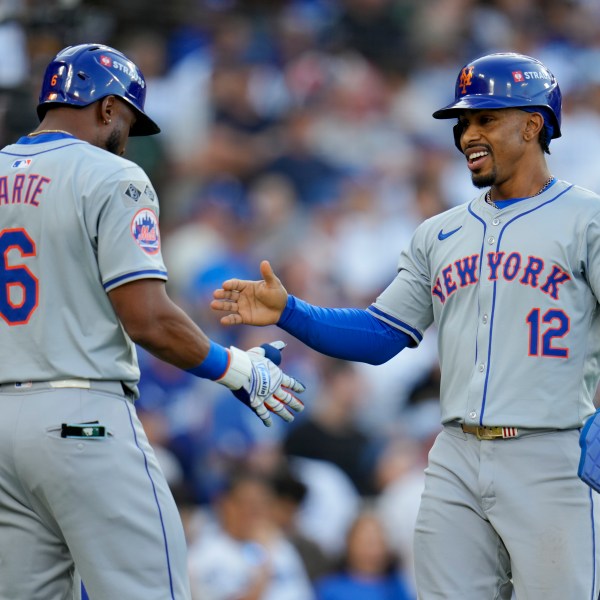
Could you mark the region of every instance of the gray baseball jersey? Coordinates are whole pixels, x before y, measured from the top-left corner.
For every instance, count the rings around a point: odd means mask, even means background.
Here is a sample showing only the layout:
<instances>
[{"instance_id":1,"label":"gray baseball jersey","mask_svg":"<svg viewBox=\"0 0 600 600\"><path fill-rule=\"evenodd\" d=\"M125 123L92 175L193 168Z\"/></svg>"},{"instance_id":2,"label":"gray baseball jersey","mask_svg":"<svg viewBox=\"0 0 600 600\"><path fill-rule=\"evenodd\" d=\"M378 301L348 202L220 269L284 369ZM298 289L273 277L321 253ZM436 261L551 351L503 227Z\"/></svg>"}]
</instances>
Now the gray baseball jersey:
<instances>
[{"instance_id":1,"label":"gray baseball jersey","mask_svg":"<svg viewBox=\"0 0 600 600\"><path fill-rule=\"evenodd\" d=\"M121 284L140 278L168 278L161 256L157 197L145 173L133 163L79 140L64 138L43 143L8 145L0 154L0 209L0 275L4 282L0 289L0 312L3 341L0 351L0 382L53 380L67 378L123 380L135 392L139 374L134 346L120 326L106 292Z\"/></svg>"},{"instance_id":2,"label":"gray baseball jersey","mask_svg":"<svg viewBox=\"0 0 600 600\"><path fill-rule=\"evenodd\" d=\"M377 317L409 334L417 344L426 328L436 323L441 367L441 410L444 427L430 451L423 495L415 529L415 571L420 598L511 599L513 588L518 598L598 598L600 563L596 530L599 504L596 495L577 477L579 428L594 411L593 398L599 378L600 340L598 301L600 290L600 196L563 181L558 181L539 195L509 204L500 210L486 203L484 195L432 218L419 226L407 251L400 258L397 277L368 310ZM464 432L461 425L502 427L502 436L513 439L485 440Z\"/></svg>"},{"instance_id":3,"label":"gray baseball jersey","mask_svg":"<svg viewBox=\"0 0 600 600\"><path fill-rule=\"evenodd\" d=\"M143 171L133 163L69 136L56 133L24 138L0 151L0 330L0 401L4 415L0 421L0 505L4 526L0 542L0 598L67 598L71 592L73 567L80 573L91 598L190 599L185 538L176 504L133 405L139 375L135 347L118 320L106 293L115 287L140 278L167 278L161 255L157 196Z\"/></svg>"},{"instance_id":4,"label":"gray baseball jersey","mask_svg":"<svg viewBox=\"0 0 600 600\"><path fill-rule=\"evenodd\" d=\"M600 292L600 198L592 192L559 180L544 193L499 211L485 202L483 196L425 221L416 231L409 249L401 255L398 275L369 310L377 317L407 333L418 343L424 330L433 323L437 326L440 362L442 367L441 406L443 423L457 421L474 425L569 429L579 427L594 410L593 399L599 377L600 343L600 315L597 309Z\"/></svg>"}]
</instances>

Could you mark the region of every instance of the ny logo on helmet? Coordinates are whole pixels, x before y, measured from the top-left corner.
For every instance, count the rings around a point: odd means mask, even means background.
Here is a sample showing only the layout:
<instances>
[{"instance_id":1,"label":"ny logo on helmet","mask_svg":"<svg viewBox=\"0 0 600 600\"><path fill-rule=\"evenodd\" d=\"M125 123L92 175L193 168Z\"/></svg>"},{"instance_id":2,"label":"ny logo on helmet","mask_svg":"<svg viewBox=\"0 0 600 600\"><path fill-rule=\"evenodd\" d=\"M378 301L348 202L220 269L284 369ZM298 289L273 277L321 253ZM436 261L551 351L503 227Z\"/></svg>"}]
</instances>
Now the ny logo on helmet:
<instances>
[{"instance_id":1,"label":"ny logo on helmet","mask_svg":"<svg viewBox=\"0 0 600 600\"><path fill-rule=\"evenodd\" d=\"M461 93L466 95L467 91L467 87L471 85L474 67L475 66L468 66L463 68L461 72L458 86L461 88Z\"/></svg>"}]
</instances>

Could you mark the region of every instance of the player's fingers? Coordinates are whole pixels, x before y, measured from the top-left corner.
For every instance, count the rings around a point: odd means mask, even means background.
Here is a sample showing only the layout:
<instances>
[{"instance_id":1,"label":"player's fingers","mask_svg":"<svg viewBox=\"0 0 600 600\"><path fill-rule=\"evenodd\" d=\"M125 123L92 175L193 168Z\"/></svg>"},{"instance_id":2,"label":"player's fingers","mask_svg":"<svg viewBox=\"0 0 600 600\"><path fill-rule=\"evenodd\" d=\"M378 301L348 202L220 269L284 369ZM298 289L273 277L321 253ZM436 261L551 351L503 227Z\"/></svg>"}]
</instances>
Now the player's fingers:
<instances>
[{"instance_id":1,"label":"player's fingers","mask_svg":"<svg viewBox=\"0 0 600 600\"><path fill-rule=\"evenodd\" d=\"M239 314L235 313L236 314L232 314L226 315L220 318L220 323L223 325L236 325L243 324L243 320L241 316Z\"/></svg>"},{"instance_id":2,"label":"player's fingers","mask_svg":"<svg viewBox=\"0 0 600 600\"><path fill-rule=\"evenodd\" d=\"M212 300L210 303L211 308L215 310L234 312L237 313L239 308L237 302L232 301L228 300Z\"/></svg>"},{"instance_id":3,"label":"player's fingers","mask_svg":"<svg viewBox=\"0 0 600 600\"><path fill-rule=\"evenodd\" d=\"M274 397L281 402L287 405L296 412L302 412L305 407L302 401L286 390L281 387L279 387L274 394Z\"/></svg>"},{"instance_id":4,"label":"player's fingers","mask_svg":"<svg viewBox=\"0 0 600 600\"><path fill-rule=\"evenodd\" d=\"M271 266L269 261L263 260L260 264L260 269L261 275L265 282L268 287L278 286L282 284L279 279L275 274Z\"/></svg>"},{"instance_id":5,"label":"player's fingers","mask_svg":"<svg viewBox=\"0 0 600 600\"><path fill-rule=\"evenodd\" d=\"M235 278L224 281L222 284L221 283L223 290L228 291L235 290L239 290L243 289L244 285L243 285L242 281L236 278Z\"/></svg>"},{"instance_id":6,"label":"player's fingers","mask_svg":"<svg viewBox=\"0 0 600 600\"><path fill-rule=\"evenodd\" d=\"M262 402L258 405L253 407L253 411L257 414L262 421L265 426L269 427L273 424L267 408Z\"/></svg>"},{"instance_id":7,"label":"player's fingers","mask_svg":"<svg viewBox=\"0 0 600 600\"><path fill-rule=\"evenodd\" d=\"M287 422L292 422L294 419L294 415L289 411L287 409L284 404L282 404L276 396L272 396L265 401L266 408Z\"/></svg>"},{"instance_id":8,"label":"player's fingers","mask_svg":"<svg viewBox=\"0 0 600 600\"><path fill-rule=\"evenodd\" d=\"M217 289L213 291L213 297L218 300L228 300L237 301L240 296L240 292L237 290L231 290Z\"/></svg>"},{"instance_id":9,"label":"player's fingers","mask_svg":"<svg viewBox=\"0 0 600 600\"><path fill-rule=\"evenodd\" d=\"M290 376L283 372L283 375L281 385L297 393L303 393L306 389L305 385L299 381Z\"/></svg>"},{"instance_id":10,"label":"player's fingers","mask_svg":"<svg viewBox=\"0 0 600 600\"><path fill-rule=\"evenodd\" d=\"M263 422L265 426L269 427L273 424L267 408L262 401L256 397L251 398L248 392L243 388L232 390L233 395L244 404L250 408Z\"/></svg>"}]
</instances>

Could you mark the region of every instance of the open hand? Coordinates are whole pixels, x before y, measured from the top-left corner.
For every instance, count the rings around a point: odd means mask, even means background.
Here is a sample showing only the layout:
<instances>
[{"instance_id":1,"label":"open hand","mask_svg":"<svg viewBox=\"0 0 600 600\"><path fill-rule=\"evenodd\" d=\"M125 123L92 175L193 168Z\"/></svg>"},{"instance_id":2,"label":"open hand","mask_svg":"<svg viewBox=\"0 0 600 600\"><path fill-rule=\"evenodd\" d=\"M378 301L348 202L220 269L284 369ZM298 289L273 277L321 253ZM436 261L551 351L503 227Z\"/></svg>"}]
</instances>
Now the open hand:
<instances>
[{"instance_id":1,"label":"open hand","mask_svg":"<svg viewBox=\"0 0 600 600\"><path fill-rule=\"evenodd\" d=\"M276 324L279 320L287 302L288 294L281 282L274 273L269 262L265 260L260 265L262 280L255 281L235 279L230 279L223 282L222 287L213 292L214 299L211 303L211 308L218 311L229 313L219 319L222 325L229 325L245 324L261 326Z\"/></svg>"}]
</instances>

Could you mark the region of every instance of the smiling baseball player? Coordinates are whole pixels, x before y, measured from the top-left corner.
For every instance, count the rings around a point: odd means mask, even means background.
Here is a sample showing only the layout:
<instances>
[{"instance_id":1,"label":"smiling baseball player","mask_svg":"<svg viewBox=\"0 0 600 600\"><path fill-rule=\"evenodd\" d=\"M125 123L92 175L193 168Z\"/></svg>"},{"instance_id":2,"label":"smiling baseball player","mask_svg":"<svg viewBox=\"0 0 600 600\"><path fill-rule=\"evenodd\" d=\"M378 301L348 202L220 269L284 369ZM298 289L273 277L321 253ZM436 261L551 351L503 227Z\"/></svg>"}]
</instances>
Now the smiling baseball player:
<instances>
[{"instance_id":1,"label":"smiling baseball player","mask_svg":"<svg viewBox=\"0 0 600 600\"><path fill-rule=\"evenodd\" d=\"M434 114L435 119L455 118L454 143L464 155L474 185L484 191L473 200L421 223L399 262L397 277L367 310L318 308L288 294L266 260L261 264L262 282L228 280L215 293L213 308L230 313L222 317L222 323L277 324L320 352L348 359L380 364L406 347L418 345L426 328L436 323L441 367L441 413L444 426L431 451L415 536L415 558L418 593L421 600L508 600L514 591L518 600L597 600L600 570L596 532L598 496L578 478L579 430L594 410L593 399L600 375L600 199L596 194L554 177L544 160L551 140L561 136L561 93L554 75L537 59L513 53L485 55L463 66L457 78L454 101Z\"/></svg>"},{"instance_id":2,"label":"smiling baseball player","mask_svg":"<svg viewBox=\"0 0 600 600\"><path fill-rule=\"evenodd\" d=\"M39 128L0 151L0 577L0 600L57 600L72 597L74 566L93 600L190 600L185 539L177 507L134 409L139 373L134 341L163 360L201 377L213 379L229 388L269 426L272 411L289 421L302 406L287 390L301 392L304 387L283 373L264 353L277 359L281 343L245 351L212 342L169 298L165 289L167 274L161 255L158 200L148 177L138 166L122 157L129 135L153 135L160 130L144 111L145 81L137 66L112 47L84 43L61 51L47 67L38 104Z\"/></svg>"}]
</instances>

